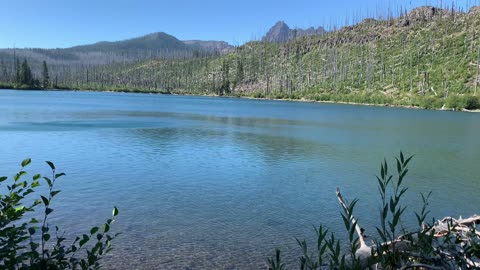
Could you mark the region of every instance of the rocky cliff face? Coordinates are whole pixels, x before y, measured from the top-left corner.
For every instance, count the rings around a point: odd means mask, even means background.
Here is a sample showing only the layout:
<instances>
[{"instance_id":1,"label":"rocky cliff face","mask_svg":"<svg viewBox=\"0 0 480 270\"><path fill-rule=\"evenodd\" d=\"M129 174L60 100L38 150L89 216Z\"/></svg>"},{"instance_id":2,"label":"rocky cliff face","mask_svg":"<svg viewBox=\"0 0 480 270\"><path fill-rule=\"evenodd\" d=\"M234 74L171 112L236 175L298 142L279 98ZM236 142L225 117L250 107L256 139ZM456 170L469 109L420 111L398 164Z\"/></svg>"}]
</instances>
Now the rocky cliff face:
<instances>
[{"instance_id":1,"label":"rocky cliff face","mask_svg":"<svg viewBox=\"0 0 480 270\"><path fill-rule=\"evenodd\" d=\"M195 46L199 48L200 49L205 50L209 52L214 52L212 51L218 52L222 54L230 53L230 52L234 51L234 47L226 42L222 41L212 41L192 40L188 40L186 41L182 41L186 44L190 46Z\"/></svg>"},{"instance_id":2,"label":"rocky cliff face","mask_svg":"<svg viewBox=\"0 0 480 270\"><path fill-rule=\"evenodd\" d=\"M291 29L284 21L279 21L272 27L262 39L262 41L276 43L284 43L288 41L303 37L305 36L322 35L326 33L325 29L322 27L315 28L311 27L307 29L299 29L301 28Z\"/></svg>"},{"instance_id":3,"label":"rocky cliff face","mask_svg":"<svg viewBox=\"0 0 480 270\"><path fill-rule=\"evenodd\" d=\"M275 43L283 43L289 41L290 29L283 21L280 21L275 24L267 33L262 39L262 41L270 42Z\"/></svg>"}]
</instances>

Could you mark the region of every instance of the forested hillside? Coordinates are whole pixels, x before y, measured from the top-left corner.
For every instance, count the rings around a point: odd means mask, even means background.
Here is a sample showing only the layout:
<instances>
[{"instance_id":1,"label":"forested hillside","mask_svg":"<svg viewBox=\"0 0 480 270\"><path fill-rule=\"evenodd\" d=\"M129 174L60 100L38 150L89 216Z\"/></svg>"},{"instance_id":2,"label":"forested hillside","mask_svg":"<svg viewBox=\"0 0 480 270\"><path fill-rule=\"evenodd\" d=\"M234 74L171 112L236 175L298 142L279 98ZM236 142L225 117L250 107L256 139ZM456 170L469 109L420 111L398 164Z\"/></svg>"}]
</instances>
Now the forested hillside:
<instances>
[{"instance_id":1,"label":"forested hillside","mask_svg":"<svg viewBox=\"0 0 480 270\"><path fill-rule=\"evenodd\" d=\"M99 66L85 67L75 72L63 73L57 83L60 88L163 92L186 94L204 94L316 100L416 106L431 108L475 109L480 106L477 96L480 64L480 7L474 7L467 12L429 7L420 7L396 17L382 20L366 19L355 25L346 27L318 36L308 36L295 39L283 44L257 41L248 43L227 54L193 54L189 57L165 57L137 62L125 62Z\"/></svg>"},{"instance_id":2,"label":"forested hillside","mask_svg":"<svg viewBox=\"0 0 480 270\"><path fill-rule=\"evenodd\" d=\"M194 56L210 56L224 54L233 50L232 46L225 42L219 41L182 41L168 34L162 32L158 32L139 37L121 41L109 42L100 42L93 44L61 49L41 49L37 48L15 49L0 49L0 81L9 82L14 82L18 66L15 62L17 57L21 61L26 60L34 72L39 74L43 66L44 61L47 63L52 75L64 84L70 81L74 78L73 74L89 70L95 67L120 63L137 62L152 59L190 58ZM83 79L89 81L89 77Z\"/></svg>"}]
</instances>

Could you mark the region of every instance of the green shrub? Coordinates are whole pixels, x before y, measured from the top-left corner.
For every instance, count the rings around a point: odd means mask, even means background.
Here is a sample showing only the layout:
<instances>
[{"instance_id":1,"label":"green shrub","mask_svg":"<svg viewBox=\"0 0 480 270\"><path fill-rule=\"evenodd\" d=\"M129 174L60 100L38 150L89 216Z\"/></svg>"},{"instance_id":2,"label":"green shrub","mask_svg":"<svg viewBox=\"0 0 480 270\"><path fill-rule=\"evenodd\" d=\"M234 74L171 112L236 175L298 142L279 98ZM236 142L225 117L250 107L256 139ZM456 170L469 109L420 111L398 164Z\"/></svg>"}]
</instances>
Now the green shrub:
<instances>
[{"instance_id":1,"label":"green shrub","mask_svg":"<svg viewBox=\"0 0 480 270\"><path fill-rule=\"evenodd\" d=\"M428 208L428 201L431 194L425 195L421 194L422 204L421 210L415 213L418 229L414 231L406 231L402 225L402 219L407 209L403 200L404 196L408 189L403 183L408 172L408 165L413 156L406 158L401 151L399 157L395 159L396 171L394 175L389 172L389 166L386 160L381 164L380 174L376 177L380 202L379 212L380 220L379 224L376 228L376 236L370 245L366 243L364 231L354 217L353 213L358 199L348 203L337 188L337 197L343 209L341 215L347 236L347 244L342 243L336 235L330 232L323 226L315 229L316 236L314 248L309 247L306 240L296 239L302 254L299 261L300 270L327 269L480 269L480 233L476 228L480 221L479 216L458 220L448 217L431 224L427 224ZM281 252L277 248L275 257L268 259L267 266L272 270L282 270L286 267L281 258Z\"/></svg>"},{"instance_id":2,"label":"green shrub","mask_svg":"<svg viewBox=\"0 0 480 270\"><path fill-rule=\"evenodd\" d=\"M450 109L459 110L460 110L466 107L466 100L463 96L455 95L451 95L447 98L445 106Z\"/></svg>"},{"instance_id":3,"label":"green shrub","mask_svg":"<svg viewBox=\"0 0 480 270\"><path fill-rule=\"evenodd\" d=\"M263 92L254 92L252 95L252 97L257 98L265 98L265 96Z\"/></svg>"},{"instance_id":4,"label":"green shrub","mask_svg":"<svg viewBox=\"0 0 480 270\"><path fill-rule=\"evenodd\" d=\"M420 107L426 109L435 109L442 108L442 107L445 102L444 98L440 98L435 96L431 96L427 95L428 96L417 96L413 98L412 99L411 105Z\"/></svg>"},{"instance_id":5,"label":"green shrub","mask_svg":"<svg viewBox=\"0 0 480 270\"><path fill-rule=\"evenodd\" d=\"M456 110L460 110L464 109L471 110L480 109L480 101L478 97L477 96L465 95L450 95L447 99L446 103L446 107L452 109Z\"/></svg>"},{"instance_id":6,"label":"green shrub","mask_svg":"<svg viewBox=\"0 0 480 270\"><path fill-rule=\"evenodd\" d=\"M465 109L470 110L480 109L480 101L479 97L475 96L468 96L464 99L466 99L465 104Z\"/></svg>"},{"instance_id":7,"label":"green shrub","mask_svg":"<svg viewBox=\"0 0 480 270\"><path fill-rule=\"evenodd\" d=\"M9 181L8 177L0 177L0 188L5 193L0 193L0 269L36 269L40 270L69 269L99 269L101 257L111 251L111 241L119 234L109 235L110 228L119 212L115 206L112 212L112 218L107 220L101 228L97 227L91 228L88 233L82 235L69 242L62 236L66 233L55 226L49 224L48 219L52 212L51 202L61 191L54 189L56 181L65 174L56 172L56 168L52 162L47 161L52 173L51 177L34 174L30 180L26 179L28 173L23 169L30 164L31 159L25 159L21 164L21 170ZM48 190L48 194L34 197L35 191L42 183L46 183ZM41 211L43 217L39 220L34 217L26 221L26 215Z\"/></svg>"}]
</instances>

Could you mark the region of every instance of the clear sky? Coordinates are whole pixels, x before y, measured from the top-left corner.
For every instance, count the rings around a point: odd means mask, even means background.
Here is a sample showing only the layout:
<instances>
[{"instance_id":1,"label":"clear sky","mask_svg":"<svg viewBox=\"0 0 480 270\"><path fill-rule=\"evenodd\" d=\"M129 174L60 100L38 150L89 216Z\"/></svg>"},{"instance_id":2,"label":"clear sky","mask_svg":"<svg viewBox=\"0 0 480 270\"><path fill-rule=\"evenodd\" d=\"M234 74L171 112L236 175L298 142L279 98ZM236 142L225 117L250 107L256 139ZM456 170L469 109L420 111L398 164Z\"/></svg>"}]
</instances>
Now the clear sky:
<instances>
[{"instance_id":1,"label":"clear sky","mask_svg":"<svg viewBox=\"0 0 480 270\"><path fill-rule=\"evenodd\" d=\"M65 47L102 41L113 41L135 37L154 32L165 32L183 40L193 39L212 40L223 40L238 46L248 40L259 39L276 21L283 20L291 27L298 27L342 25L347 21L351 23L353 18L373 17L382 14L386 15L389 10L398 10L400 6L408 10L417 6L428 5L438 6L453 3L449 0L392 0L388 1L372 0L240 0L233 1L228 0L0 0L0 48L15 47L19 48L28 47L50 48ZM456 0L454 5L463 7L480 4L480 0Z\"/></svg>"}]
</instances>

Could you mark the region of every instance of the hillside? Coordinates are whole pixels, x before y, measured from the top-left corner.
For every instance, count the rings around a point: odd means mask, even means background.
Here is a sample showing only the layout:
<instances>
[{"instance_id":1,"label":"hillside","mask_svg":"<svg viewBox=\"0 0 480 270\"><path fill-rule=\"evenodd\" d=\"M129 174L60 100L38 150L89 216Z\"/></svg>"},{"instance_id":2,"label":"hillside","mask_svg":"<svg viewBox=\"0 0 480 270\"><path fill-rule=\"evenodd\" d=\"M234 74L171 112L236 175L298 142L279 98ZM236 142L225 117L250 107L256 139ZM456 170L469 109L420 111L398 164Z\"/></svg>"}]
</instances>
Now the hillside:
<instances>
[{"instance_id":1,"label":"hillside","mask_svg":"<svg viewBox=\"0 0 480 270\"><path fill-rule=\"evenodd\" d=\"M0 59L6 66L13 66L14 54L21 59L27 59L34 70L40 70L41 64L44 60L48 63L52 70L62 78L67 70L75 71L85 66L95 66L115 63L136 62L148 59L165 58L179 58L192 57L194 54L199 55L222 54L229 52L233 47L226 42L218 41L182 41L170 35L163 32L157 32L140 37L119 41L109 42L105 41L87 45L84 45L61 49L43 49L37 48L15 49L0 49Z\"/></svg>"},{"instance_id":2,"label":"hillside","mask_svg":"<svg viewBox=\"0 0 480 270\"><path fill-rule=\"evenodd\" d=\"M398 17L382 20L366 19L357 24L324 34L297 38L286 43L250 42L225 55L207 55L178 59L160 59L87 68L63 77L59 84L69 88L161 92L188 94L246 96L382 104L435 108L472 109L480 107L477 95L480 64L480 7L475 7L466 12L429 7L419 7Z\"/></svg>"},{"instance_id":3,"label":"hillside","mask_svg":"<svg viewBox=\"0 0 480 270\"><path fill-rule=\"evenodd\" d=\"M157 50L172 51L188 51L190 48L183 42L172 36L162 32L158 32L139 37L121 41L111 42L100 42L90 45L72 47L64 50L68 52L106 52L113 53L124 52Z\"/></svg>"}]
</instances>

